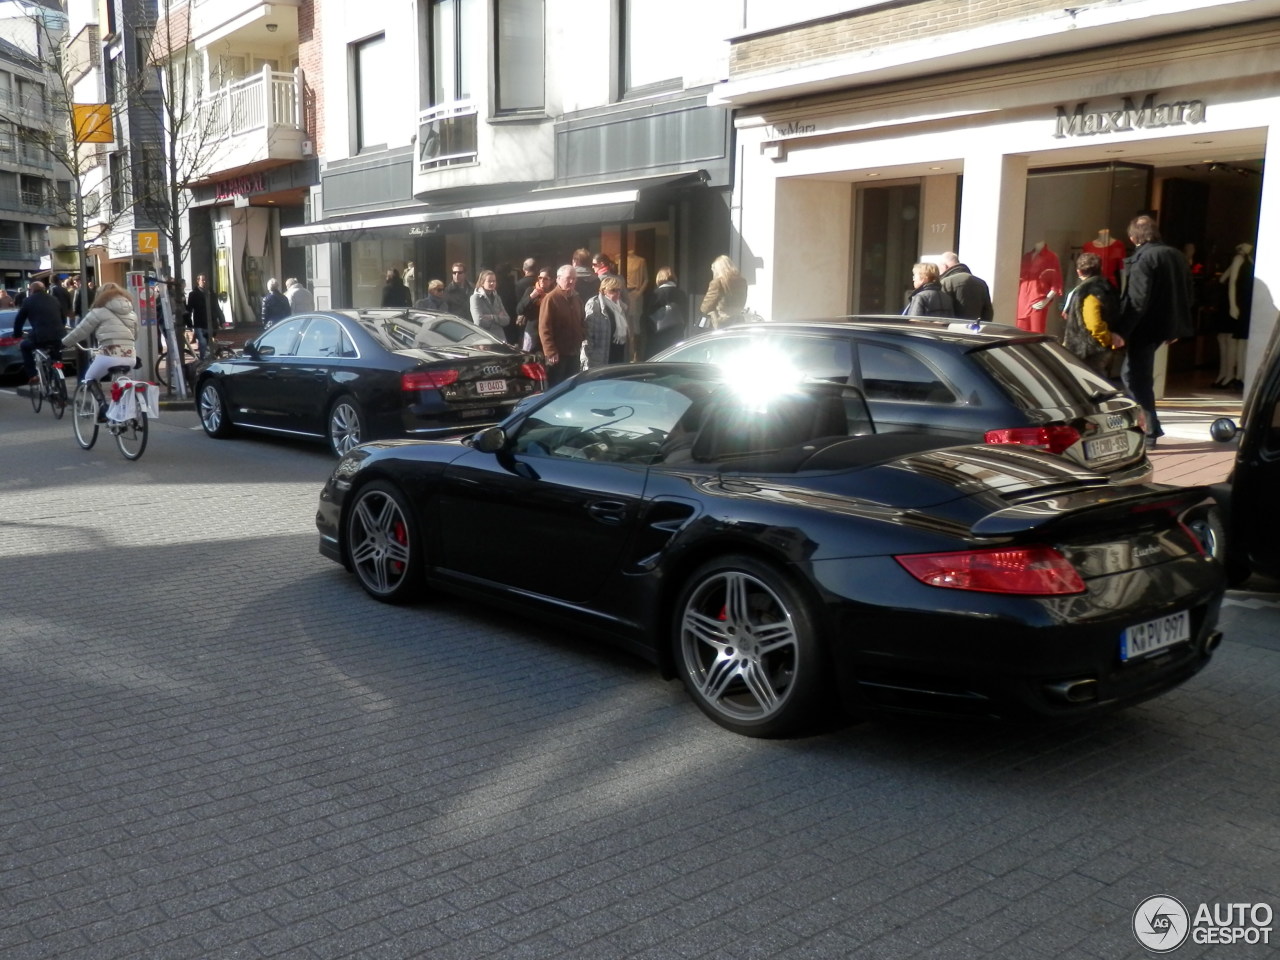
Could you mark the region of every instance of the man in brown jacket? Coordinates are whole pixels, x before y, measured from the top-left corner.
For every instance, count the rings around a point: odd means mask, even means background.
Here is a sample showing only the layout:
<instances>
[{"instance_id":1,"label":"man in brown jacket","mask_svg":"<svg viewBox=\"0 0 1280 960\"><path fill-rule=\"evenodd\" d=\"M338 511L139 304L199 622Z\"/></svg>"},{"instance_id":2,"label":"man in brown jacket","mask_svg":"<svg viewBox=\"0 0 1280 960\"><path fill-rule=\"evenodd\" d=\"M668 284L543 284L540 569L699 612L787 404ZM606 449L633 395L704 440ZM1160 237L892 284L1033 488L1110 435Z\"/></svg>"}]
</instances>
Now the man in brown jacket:
<instances>
[{"instance_id":1,"label":"man in brown jacket","mask_svg":"<svg viewBox=\"0 0 1280 960\"><path fill-rule=\"evenodd\" d=\"M575 290L577 274L572 263L558 268L555 289L543 298L539 313L539 335L547 361L548 387L554 386L580 371L580 357L582 344L585 338L584 307Z\"/></svg>"}]
</instances>

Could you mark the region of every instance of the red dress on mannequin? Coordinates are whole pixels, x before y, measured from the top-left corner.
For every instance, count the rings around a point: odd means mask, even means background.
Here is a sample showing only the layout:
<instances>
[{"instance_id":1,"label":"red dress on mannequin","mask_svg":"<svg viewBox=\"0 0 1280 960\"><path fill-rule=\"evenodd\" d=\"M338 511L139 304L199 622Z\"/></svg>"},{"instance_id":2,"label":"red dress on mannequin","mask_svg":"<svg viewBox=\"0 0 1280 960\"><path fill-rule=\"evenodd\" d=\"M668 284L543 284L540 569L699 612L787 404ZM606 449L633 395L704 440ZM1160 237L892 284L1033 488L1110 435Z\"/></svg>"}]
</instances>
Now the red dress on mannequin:
<instances>
[{"instance_id":1,"label":"red dress on mannequin","mask_svg":"<svg viewBox=\"0 0 1280 960\"><path fill-rule=\"evenodd\" d=\"M1100 235L1097 239L1086 242L1083 246L1083 252L1096 254L1100 259L1102 276L1114 287L1119 287L1119 274L1126 256L1126 248L1124 243L1118 239L1103 243L1104 237Z\"/></svg>"},{"instance_id":2,"label":"red dress on mannequin","mask_svg":"<svg viewBox=\"0 0 1280 960\"><path fill-rule=\"evenodd\" d=\"M1024 254L1021 265L1017 313L1017 326L1025 330L1040 333L1045 333L1049 302L1060 297L1062 292L1062 276L1058 256L1042 244Z\"/></svg>"}]
</instances>

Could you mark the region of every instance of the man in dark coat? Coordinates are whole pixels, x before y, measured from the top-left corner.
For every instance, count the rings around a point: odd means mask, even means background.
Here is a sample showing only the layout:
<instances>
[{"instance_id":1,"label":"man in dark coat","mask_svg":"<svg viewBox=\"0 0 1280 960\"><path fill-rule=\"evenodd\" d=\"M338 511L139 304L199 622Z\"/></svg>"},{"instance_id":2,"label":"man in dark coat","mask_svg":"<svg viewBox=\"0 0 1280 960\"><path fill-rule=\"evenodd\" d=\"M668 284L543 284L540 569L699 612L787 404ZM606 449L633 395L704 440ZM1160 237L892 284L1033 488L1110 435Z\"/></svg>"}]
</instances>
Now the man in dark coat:
<instances>
[{"instance_id":1,"label":"man in dark coat","mask_svg":"<svg viewBox=\"0 0 1280 960\"><path fill-rule=\"evenodd\" d=\"M48 291L51 296L55 299L60 306L63 312L63 320L66 321L72 317L74 308L72 296L66 285L66 280L58 282L56 281L52 283L52 287Z\"/></svg>"},{"instance_id":2,"label":"man in dark coat","mask_svg":"<svg viewBox=\"0 0 1280 960\"><path fill-rule=\"evenodd\" d=\"M24 325L30 325L30 333L20 344L24 370L30 384L38 381L34 359L34 350L40 348L48 351L55 362L61 359L61 341L66 332L64 326L64 312L59 300L46 291L45 285L37 280L29 284L27 296L19 308L14 320L13 337L22 337Z\"/></svg>"},{"instance_id":3,"label":"man in dark coat","mask_svg":"<svg viewBox=\"0 0 1280 960\"><path fill-rule=\"evenodd\" d=\"M1194 328L1192 316L1192 279L1185 255L1163 242L1154 219L1144 214L1129 223L1128 234L1136 249L1126 261L1126 285L1118 318L1111 326L1113 348L1127 347L1127 354L1122 374L1126 387L1147 414L1147 446L1154 446L1157 438L1163 434L1156 412L1154 389L1154 365L1156 352L1162 344L1192 335Z\"/></svg>"},{"instance_id":4,"label":"man in dark coat","mask_svg":"<svg viewBox=\"0 0 1280 960\"><path fill-rule=\"evenodd\" d=\"M191 324L194 330L200 359L204 359L207 354L209 341L223 325L224 315L221 307L208 288L206 275L201 274L196 277L195 286L189 293L186 304Z\"/></svg>"},{"instance_id":5,"label":"man in dark coat","mask_svg":"<svg viewBox=\"0 0 1280 960\"><path fill-rule=\"evenodd\" d=\"M452 265L451 272L452 280L445 286L444 297L449 312L458 317L467 321L471 321L470 299L474 289L467 279L465 263L456 262Z\"/></svg>"},{"instance_id":6,"label":"man in dark coat","mask_svg":"<svg viewBox=\"0 0 1280 960\"><path fill-rule=\"evenodd\" d=\"M942 289L950 295L955 305L956 314L959 318L973 321L990 322L993 317L993 308L988 285L985 281L972 275L969 267L960 261L956 252L945 252L940 259L942 271L939 280Z\"/></svg>"}]
</instances>

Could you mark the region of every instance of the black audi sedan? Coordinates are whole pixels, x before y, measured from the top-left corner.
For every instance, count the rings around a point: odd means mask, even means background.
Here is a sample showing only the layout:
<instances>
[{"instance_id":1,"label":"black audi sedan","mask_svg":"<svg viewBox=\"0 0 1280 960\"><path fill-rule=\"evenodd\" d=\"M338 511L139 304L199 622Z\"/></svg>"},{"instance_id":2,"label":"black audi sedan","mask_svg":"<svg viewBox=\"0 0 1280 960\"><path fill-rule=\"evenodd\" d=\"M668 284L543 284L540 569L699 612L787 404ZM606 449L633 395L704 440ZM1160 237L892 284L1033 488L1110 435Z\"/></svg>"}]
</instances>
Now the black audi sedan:
<instances>
[{"instance_id":1,"label":"black audi sedan","mask_svg":"<svg viewBox=\"0 0 1280 960\"><path fill-rule=\"evenodd\" d=\"M673 346L653 359L717 363L766 379L798 373L862 388L881 432L924 430L957 442L1023 445L1060 454L1119 484L1150 481L1154 472L1144 446L1144 415L1139 405L1114 384L1090 370L1050 337L999 324L983 324L976 330L968 322L869 316L820 321L746 324L705 334Z\"/></svg>"},{"instance_id":2,"label":"black audi sedan","mask_svg":"<svg viewBox=\"0 0 1280 960\"><path fill-rule=\"evenodd\" d=\"M388 441L363 444L344 455L321 492L317 517L321 554L344 565L372 598L412 602L442 589L513 609L629 647L682 681L701 710L726 728L754 737L804 732L833 705L931 714L1077 716L1154 697L1198 672L1216 647L1224 571L1184 520L1208 498L1206 489L1114 484L1062 457L1018 445L950 445L937 435L906 431L878 434L859 388L833 383L735 382L712 364L647 363L592 371L528 403L501 424L456 441ZM528 549L510 549L513 531Z\"/></svg>"},{"instance_id":3,"label":"black audi sedan","mask_svg":"<svg viewBox=\"0 0 1280 960\"><path fill-rule=\"evenodd\" d=\"M339 457L364 439L458 435L501 420L518 401L544 389L546 372L536 357L508 346L473 324L450 315L416 311L367 309L329 311L293 316L277 323L246 345L242 356L210 362L198 370L194 391L202 424L209 437L224 438L239 428L324 439Z\"/></svg>"}]
</instances>

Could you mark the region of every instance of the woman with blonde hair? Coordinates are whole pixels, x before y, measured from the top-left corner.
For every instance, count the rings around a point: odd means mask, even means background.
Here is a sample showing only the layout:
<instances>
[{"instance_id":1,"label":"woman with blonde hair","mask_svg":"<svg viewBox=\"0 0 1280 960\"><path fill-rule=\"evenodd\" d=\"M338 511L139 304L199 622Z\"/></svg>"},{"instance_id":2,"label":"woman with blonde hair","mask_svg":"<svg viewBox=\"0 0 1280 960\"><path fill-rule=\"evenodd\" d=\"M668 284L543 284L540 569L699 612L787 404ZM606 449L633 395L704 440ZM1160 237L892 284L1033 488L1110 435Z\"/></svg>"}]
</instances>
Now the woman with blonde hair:
<instances>
[{"instance_id":1,"label":"woman with blonde hair","mask_svg":"<svg viewBox=\"0 0 1280 960\"><path fill-rule=\"evenodd\" d=\"M585 352L587 361L586 369L596 369L607 364L634 361L634 339L625 304L623 283L618 276L606 276L601 280L598 293L587 301L585 308L586 341Z\"/></svg>"},{"instance_id":2,"label":"woman with blonde hair","mask_svg":"<svg viewBox=\"0 0 1280 960\"><path fill-rule=\"evenodd\" d=\"M746 306L747 284L732 259L722 254L714 260L712 266L713 277L700 306L701 312L710 318L713 328L718 329L739 321Z\"/></svg>"},{"instance_id":3,"label":"woman with blonde hair","mask_svg":"<svg viewBox=\"0 0 1280 960\"><path fill-rule=\"evenodd\" d=\"M497 277L495 271L486 269L480 272L474 291L470 299L470 311L472 321L501 341L507 342L506 328L510 321L505 305L497 293Z\"/></svg>"},{"instance_id":4,"label":"woman with blonde hair","mask_svg":"<svg viewBox=\"0 0 1280 960\"><path fill-rule=\"evenodd\" d=\"M126 290L114 283L103 283L91 307L77 326L64 337L62 342L66 346L81 344L96 335L100 351L80 378L89 382L101 379L113 367L126 366L132 369L136 362L135 350L138 322L133 302Z\"/></svg>"}]
</instances>

